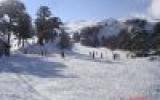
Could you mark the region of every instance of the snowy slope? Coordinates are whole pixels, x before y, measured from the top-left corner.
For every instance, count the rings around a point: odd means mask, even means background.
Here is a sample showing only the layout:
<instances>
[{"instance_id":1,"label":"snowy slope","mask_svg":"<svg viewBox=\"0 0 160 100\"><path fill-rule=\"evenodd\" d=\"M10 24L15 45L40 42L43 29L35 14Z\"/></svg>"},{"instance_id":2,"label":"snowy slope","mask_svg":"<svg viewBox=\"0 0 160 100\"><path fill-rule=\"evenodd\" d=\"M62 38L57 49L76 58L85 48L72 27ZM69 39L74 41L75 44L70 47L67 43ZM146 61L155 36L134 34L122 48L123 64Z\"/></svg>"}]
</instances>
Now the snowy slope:
<instances>
[{"instance_id":1,"label":"snowy slope","mask_svg":"<svg viewBox=\"0 0 160 100\"><path fill-rule=\"evenodd\" d=\"M73 50L67 53L66 59L62 59L57 52L50 55L46 57L42 57L37 55L29 54L31 55L24 55L16 54L9 58L4 58L0 59L0 100L138 100L135 98L146 98L144 100L160 100L160 81L159 83L160 75L160 63L158 60L152 61L148 60L148 58L126 59L125 56L126 52L118 50L116 52L123 56L121 60L113 61L111 58L111 51L107 49L103 48L93 48L81 46L80 44L76 44ZM89 55L89 51L96 51L99 53L94 61ZM103 52L105 56L104 59L100 59L100 53Z\"/></svg>"}]
</instances>

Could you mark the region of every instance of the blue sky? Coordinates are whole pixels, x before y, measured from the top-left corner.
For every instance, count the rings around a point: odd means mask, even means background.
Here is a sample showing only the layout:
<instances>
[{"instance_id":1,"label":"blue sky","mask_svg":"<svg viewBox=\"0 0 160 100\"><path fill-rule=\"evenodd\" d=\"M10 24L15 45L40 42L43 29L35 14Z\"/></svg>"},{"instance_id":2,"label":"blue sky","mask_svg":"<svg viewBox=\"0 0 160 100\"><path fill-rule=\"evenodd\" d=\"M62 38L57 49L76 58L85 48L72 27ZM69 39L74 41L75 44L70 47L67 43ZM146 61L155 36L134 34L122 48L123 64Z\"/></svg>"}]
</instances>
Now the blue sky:
<instances>
[{"instance_id":1,"label":"blue sky","mask_svg":"<svg viewBox=\"0 0 160 100\"><path fill-rule=\"evenodd\" d=\"M25 3L27 7L28 12L34 17L40 5L46 5L50 7L52 11L55 16L59 16L62 20L66 22L66 21L81 20L98 20L112 17L115 18L123 18L132 16L137 15L146 14L147 12L147 8L148 8L150 4L149 0L24 0Z\"/></svg>"}]
</instances>

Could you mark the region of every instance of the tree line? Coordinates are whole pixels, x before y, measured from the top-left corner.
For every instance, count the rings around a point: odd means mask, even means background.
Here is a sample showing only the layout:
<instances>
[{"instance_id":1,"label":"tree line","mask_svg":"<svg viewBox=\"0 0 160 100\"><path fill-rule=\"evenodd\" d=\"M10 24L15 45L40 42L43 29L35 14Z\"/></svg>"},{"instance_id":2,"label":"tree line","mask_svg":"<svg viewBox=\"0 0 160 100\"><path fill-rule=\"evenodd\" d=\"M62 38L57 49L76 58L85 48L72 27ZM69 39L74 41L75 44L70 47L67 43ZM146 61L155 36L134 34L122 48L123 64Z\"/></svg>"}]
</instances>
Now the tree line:
<instances>
[{"instance_id":1,"label":"tree line","mask_svg":"<svg viewBox=\"0 0 160 100\"><path fill-rule=\"evenodd\" d=\"M5 0L0 3L0 37L3 38L5 37L8 45L10 46L8 53L10 56L11 40L13 34L18 40L18 45L22 44L23 48L24 46L25 41L29 38L31 38L35 35L38 39L37 43L41 45L42 46L49 41L54 42L55 38L58 37L60 38L59 47L62 48L66 48L70 46L70 39L68 33L64 31L64 29L60 26L63 26L63 23L59 17L54 17L49 7L47 6L40 6L39 10L38 8L36 19L34 21L32 18L29 14L26 9L27 9L25 5L22 1L16 0ZM66 42L63 42L64 41Z\"/></svg>"},{"instance_id":2,"label":"tree line","mask_svg":"<svg viewBox=\"0 0 160 100\"><path fill-rule=\"evenodd\" d=\"M122 23L128 27L121 29L118 35L104 36L99 37L101 33L100 34L100 30L104 27L103 25L99 25L95 26L86 27L79 32L80 33L75 33L74 36L73 35L75 41L80 41L81 43L82 44L86 46L99 47L105 47L109 48L113 50L118 49L128 50L134 52L138 54L139 53L143 56L146 54L150 53L153 50L155 55L160 55L160 22L156 22L152 23L152 28L150 31L146 26L150 23L145 19L136 18L134 19L129 19ZM113 32L112 34L114 34Z\"/></svg>"}]
</instances>

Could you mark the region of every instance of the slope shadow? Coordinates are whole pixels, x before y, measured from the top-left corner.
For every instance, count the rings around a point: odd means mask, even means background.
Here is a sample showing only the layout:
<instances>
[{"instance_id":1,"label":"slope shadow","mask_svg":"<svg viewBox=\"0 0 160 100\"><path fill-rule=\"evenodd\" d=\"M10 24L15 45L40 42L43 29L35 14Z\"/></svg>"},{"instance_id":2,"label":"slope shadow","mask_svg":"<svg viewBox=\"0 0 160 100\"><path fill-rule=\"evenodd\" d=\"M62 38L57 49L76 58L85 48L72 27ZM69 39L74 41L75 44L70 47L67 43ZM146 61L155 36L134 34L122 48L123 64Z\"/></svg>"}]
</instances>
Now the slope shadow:
<instances>
[{"instance_id":1,"label":"slope shadow","mask_svg":"<svg viewBox=\"0 0 160 100\"><path fill-rule=\"evenodd\" d=\"M4 65L2 66L0 66L0 72L3 73L3 72L10 73L14 73L22 75L32 75L42 78L77 78L77 76L68 74L66 75L65 76L64 71L67 66L64 65L64 64L57 62L52 62L46 61L39 57L27 57L23 55L14 55L14 56L4 59L0 61L1 64L0 65Z\"/></svg>"}]
</instances>

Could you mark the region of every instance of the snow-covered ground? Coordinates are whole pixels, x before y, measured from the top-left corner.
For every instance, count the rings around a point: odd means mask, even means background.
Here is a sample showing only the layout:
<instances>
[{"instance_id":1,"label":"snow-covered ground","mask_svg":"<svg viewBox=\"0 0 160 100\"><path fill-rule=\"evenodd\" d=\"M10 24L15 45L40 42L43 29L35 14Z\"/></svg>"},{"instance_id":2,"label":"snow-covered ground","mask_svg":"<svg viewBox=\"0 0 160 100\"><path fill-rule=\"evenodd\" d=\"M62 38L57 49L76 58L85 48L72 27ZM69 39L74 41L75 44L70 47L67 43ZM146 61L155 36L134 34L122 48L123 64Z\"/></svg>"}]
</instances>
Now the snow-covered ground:
<instances>
[{"instance_id":1,"label":"snow-covered ground","mask_svg":"<svg viewBox=\"0 0 160 100\"><path fill-rule=\"evenodd\" d=\"M125 51L116 51L122 56L120 60L113 61L111 55L111 51L103 48L94 49L92 48L84 47L78 44L76 44L73 51L67 52L67 56L63 59L56 53L51 54L46 57L42 57L38 55L29 54L27 55L20 54L16 54L8 58L0 58L0 100L160 100L160 60L150 61L149 58L125 59ZM89 52L93 50L99 53L94 61L89 55ZM100 59L100 52L104 53L105 56L104 59Z\"/></svg>"}]
</instances>

